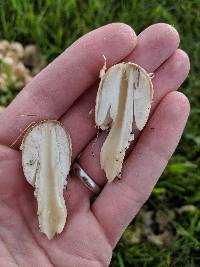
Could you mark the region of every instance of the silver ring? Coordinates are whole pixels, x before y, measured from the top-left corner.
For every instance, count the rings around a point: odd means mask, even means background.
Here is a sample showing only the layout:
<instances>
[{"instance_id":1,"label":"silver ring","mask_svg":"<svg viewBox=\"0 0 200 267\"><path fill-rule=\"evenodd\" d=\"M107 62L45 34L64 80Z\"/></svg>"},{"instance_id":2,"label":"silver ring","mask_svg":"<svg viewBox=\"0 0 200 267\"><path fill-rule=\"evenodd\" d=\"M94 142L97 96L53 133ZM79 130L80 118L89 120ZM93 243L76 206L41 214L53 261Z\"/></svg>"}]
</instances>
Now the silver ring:
<instances>
[{"instance_id":1,"label":"silver ring","mask_svg":"<svg viewBox=\"0 0 200 267\"><path fill-rule=\"evenodd\" d=\"M92 178L88 175L87 174L80 166L77 162L75 162L72 167L72 169L74 173L88 189L93 192L97 194L101 191L101 190L100 186L95 183Z\"/></svg>"}]
</instances>

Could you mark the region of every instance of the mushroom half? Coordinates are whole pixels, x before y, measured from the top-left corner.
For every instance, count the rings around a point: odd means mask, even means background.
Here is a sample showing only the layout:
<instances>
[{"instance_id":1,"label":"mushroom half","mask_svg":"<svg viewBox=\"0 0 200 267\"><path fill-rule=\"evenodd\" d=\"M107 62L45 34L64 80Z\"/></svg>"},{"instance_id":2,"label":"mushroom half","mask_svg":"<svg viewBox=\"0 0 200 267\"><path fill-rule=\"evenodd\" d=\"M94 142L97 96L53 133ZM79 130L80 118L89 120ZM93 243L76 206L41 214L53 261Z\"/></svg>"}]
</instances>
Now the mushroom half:
<instances>
[{"instance_id":1,"label":"mushroom half","mask_svg":"<svg viewBox=\"0 0 200 267\"><path fill-rule=\"evenodd\" d=\"M96 125L103 130L110 128L110 131L101 149L100 158L101 168L105 171L108 181L111 182L116 177L120 177L123 162L125 155L125 153L129 146L131 141L134 140L134 129L142 130L148 120L153 96L153 86L151 81L152 77L144 69L137 65L132 63L120 63L113 66L106 71L106 65L100 72L100 76L101 80L99 86L96 99L95 116Z\"/></svg>"},{"instance_id":2,"label":"mushroom half","mask_svg":"<svg viewBox=\"0 0 200 267\"><path fill-rule=\"evenodd\" d=\"M37 200L38 208L37 215L38 213L39 225L40 229L50 240L57 233L61 233L65 225L67 215L67 211L63 194L63 190L67 183L66 179L70 169L71 161L71 155L72 151L71 146L71 141L69 136L60 122L52 120L48 120L37 123L27 131L24 137L20 148L22 151L22 165L24 174L27 180L35 189L34 194Z\"/></svg>"}]
</instances>

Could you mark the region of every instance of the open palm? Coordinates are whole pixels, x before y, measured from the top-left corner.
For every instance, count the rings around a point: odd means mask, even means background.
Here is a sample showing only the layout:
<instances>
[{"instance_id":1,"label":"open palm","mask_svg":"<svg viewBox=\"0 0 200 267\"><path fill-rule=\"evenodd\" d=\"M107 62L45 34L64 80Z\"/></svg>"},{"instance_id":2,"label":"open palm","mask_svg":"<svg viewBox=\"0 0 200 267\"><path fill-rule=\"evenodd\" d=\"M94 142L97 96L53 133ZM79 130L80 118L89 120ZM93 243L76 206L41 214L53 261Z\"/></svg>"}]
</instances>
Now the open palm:
<instances>
[{"instance_id":1,"label":"open palm","mask_svg":"<svg viewBox=\"0 0 200 267\"><path fill-rule=\"evenodd\" d=\"M87 34L78 40L48 66L27 85L0 117L0 220L0 266L29 266L46 267L44 266L73 267L108 266L112 256L112 251L123 231L147 199L178 143L188 117L189 107L187 98L181 93L175 92L187 76L189 69L189 61L187 55L181 50L177 49L179 44L179 36L174 28L166 24L154 24L137 36L129 26L119 23L115 23L103 27ZM22 172L21 163L21 154L16 147L14 149L9 146L29 124L44 119L56 119L61 121L71 136L73 148L73 160L81 151L80 165L103 189L94 202L94 194L87 189L76 177L70 177L67 189L64 193L68 210L67 223L62 234L49 241L43 234L38 231L37 206L33 194L33 188L26 182ZM106 133L100 133L97 139L94 124L94 114L90 112L94 107L99 71L104 63L103 54L106 58L108 66L123 61L131 61L143 67L149 72L155 72L155 77L153 81L155 94L150 120L141 135L133 145L124 163L122 179L115 181L111 184L106 184L106 179L99 165L99 152Z\"/></svg>"}]
</instances>

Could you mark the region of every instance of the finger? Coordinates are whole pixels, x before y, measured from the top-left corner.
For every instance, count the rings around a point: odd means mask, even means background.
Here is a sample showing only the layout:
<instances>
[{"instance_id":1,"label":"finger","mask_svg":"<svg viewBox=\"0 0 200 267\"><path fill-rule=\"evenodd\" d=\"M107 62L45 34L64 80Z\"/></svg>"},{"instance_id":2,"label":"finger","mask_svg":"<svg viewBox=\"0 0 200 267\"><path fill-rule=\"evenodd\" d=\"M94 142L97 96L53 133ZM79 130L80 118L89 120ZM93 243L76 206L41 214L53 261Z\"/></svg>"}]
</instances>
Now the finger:
<instances>
[{"instance_id":1,"label":"finger","mask_svg":"<svg viewBox=\"0 0 200 267\"><path fill-rule=\"evenodd\" d=\"M101 224L104 229L106 234L112 245L114 247L117 241L120 237L123 231L127 226L148 198L154 186L167 164L179 141L187 120L189 112L189 103L187 99L182 93L176 92L171 92L161 102L141 136L134 150L125 163L124 166L123 176L121 180L115 180L112 184L107 184L93 205L92 209L97 219Z\"/></svg>"},{"instance_id":2,"label":"finger","mask_svg":"<svg viewBox=\"0 0 200 267\"><path fill-rule=\"evenodd\" d=\"M67 130L70 135L73 149L72 150L72 159L74 160L75 158L96 134L96 130L94 120L95 122L94 115L94 109L96 94L96 86L95 86L86 91L76 102L66 113L61 119L61 121Z\"/></svg>"},{"instance_id":3,"label":"finger","mask_svg":"<svg viewBox=\"0 0 200 267\"><path fill-rule=\"evenodd\" d=\"M20 168L21 164L21 160L19 152L5 146L1 145L0 146L0 179L1 183L0 190L0 195L1 199L3 198L7 198L14 194L14 195L19 193L20 191L24 189L25 185L25 181L22 177L22 168Z\"/></svg>"},{"instance_id":4,"label":"finger","mask_svg":"<svg viewBox=\"0 0 200 267\"><path fill-rule=\"evenodd\" d=\"M153 80L153 85L155 89L155 96L154 94L155 101L153 101L152 106L152 111L164 96L171 91L178 89L187 77L190 69L190 63L188 55L182 50L181 49L177 49L171 57L163 64L156 70L154 79Z\"/></svg>"},{"instance_id":5,"label":"finger","mask_svg":"<svg viewBox=\"0 0 200 267\"><path fill-rule=\"evenodd\" d=\"M175 51L179 43L179 37L177 31L171 26L167 24L163 24L159 23L151 26L142 32L138 37L138 44L129 57L125 59L130 62L130 60L139 64L144 68L148 67L148 70L152 72ZM66 113L62 119L62 121L68 130L70 134L72 139L73 149L73 156L75 157L89 142L95 135L96 131L94 127L94 113L89 115L89 111L93 108L94 110L96 91L96 87L94 87L87 92L86 92L84 96L81 96L81 99ZM141 58L137 55L144 54L144 52L146 56ZM159 76L159 72L156 76L155 81ZM169 85L168 90L172 89ZM161 35L159 37L158 31ZM177 58L179 57L177 54Z\"/></svg>"},{"instance_id":6,"label":"finger","mask_svg":"<svg viewBox=\"0 0 200 267\"><path fill-rule=\"evenodd\" d=\"M163 97L168 93L177 89L185 79L188 74L190 66L188 57L186 53L181 50L177 50L172 56L155 71L155 78L153 79L154 91L154 97L151 114L155 108ZM104 185L106 181L105 175L103 171L100 167L100 151L103 143L106 137L107 133L105 131L99 135L98 138L91 141L81 154L80 163L84 170L86 170L89 175L100 185Z\"/></svg>"},{"instance_id":7,"label":"finger","mask_svg":"<svg viewBox=\"0 0 200 267\"><path fill-rule=\"evenodd\" d=\"M5 125L0 129L0 137L1 143L10 144L19 134L20 128L24 129L31 122L51 118L58 119L72 104L80 95L98 79L99 71L104 63L103 54L107 59L108 66L120 61L131 52L136 44L136 37L134 31L127 25L120 23L114 23L100 28L85 35L67 49L56 59L35 77L21 92L9 106L1 116L0 121L1 125Z\"/></svg>"},{"instance_id":8,"label":"finger","mask_svg":"<svg viewBox=\"0 0 200 267\"><path fill-rule=\"evenodd\" d=\"M168 24L163 23L159 23L150 26L143 31L139 34L136 48L133 51L125 60L127 62L131 61L143 67L148 72L152 72L157 69L160 65L174 53L178 47L180 40L179 35L175 28Z\"/></svg>"}]
</instances>

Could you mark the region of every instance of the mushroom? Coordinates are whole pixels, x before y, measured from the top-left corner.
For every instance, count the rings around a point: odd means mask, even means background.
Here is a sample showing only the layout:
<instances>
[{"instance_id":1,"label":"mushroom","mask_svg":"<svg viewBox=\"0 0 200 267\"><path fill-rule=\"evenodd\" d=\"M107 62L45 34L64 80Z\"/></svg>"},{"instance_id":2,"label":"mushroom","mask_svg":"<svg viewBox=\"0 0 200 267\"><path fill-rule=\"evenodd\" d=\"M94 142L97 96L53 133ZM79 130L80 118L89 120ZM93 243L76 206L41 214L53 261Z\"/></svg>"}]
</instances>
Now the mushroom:
<instances>
[{"instance_id":1,"label":"mushroom","mask_svg":"<svg viewBox=\"0 0 200 267\"><path fill-rule=\"evenodd\" d=\"M148 120L153 96L152 74L150 75L141 67L133 63L120 63L113 66L106 71L106 62L103 68L100 72L100 76L101 80L99 86L96 99L95 116L96 125L103 130L110 128L110 131L101 149L100 156L100 161L101 167L105 172L109 182L113 181L116 176L120 177L123 162L125 155L125 153L134 137L134 129L142 130Z\"/></svg>"},{"instance_id":2,"label":"mushroom","mask_svg":"<svg viewBox=\"0 0 200 267\"><path fill-rule=\"evenodd\" d=\"M24 136L20 149L22 150L22 161L23 171L26 179L35 189L34 194L37 200L38 210L37 212L38 216L40 229L49 239L53 238L56 233L61 233L65 225L67 215L67 211L63 194L63 190L67 183L66 179L70 169L72 148L71 147L71 141L69 136L60 122L53 120L47 120L37 123L28 129Z\"/></svg>"}]
</instances>

